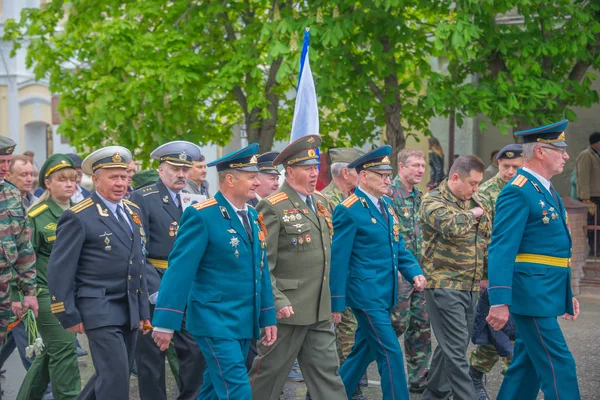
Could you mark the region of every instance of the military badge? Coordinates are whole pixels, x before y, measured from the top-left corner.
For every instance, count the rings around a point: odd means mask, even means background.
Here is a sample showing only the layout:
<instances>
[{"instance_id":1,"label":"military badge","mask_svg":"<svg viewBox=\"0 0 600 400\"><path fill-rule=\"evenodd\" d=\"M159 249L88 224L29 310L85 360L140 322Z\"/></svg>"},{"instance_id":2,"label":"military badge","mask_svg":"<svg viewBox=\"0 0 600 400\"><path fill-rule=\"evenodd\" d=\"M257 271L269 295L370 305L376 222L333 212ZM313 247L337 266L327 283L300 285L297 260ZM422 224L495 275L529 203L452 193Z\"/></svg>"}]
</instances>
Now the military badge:
<instances>
[{"instance_id":1,"label":"military badge","mask_svg":"<svg viewBox=\"0 0 600 400\"><path fill-rule=\"evenodd\" d=\"M302 245L304 243L304 239L301 237L299 237L298 240L298 244Z\"/></svg>"},{"instance_id":2,"label":"military badge","mask_svg":"<svg viewBox=\"0 0 600 400\"><path fill-rule=\"evenodd\" d=\"M306 234L305 239L306 243L310 243L311 242L311 238L309 234Z\"/></svg>"},{"instance_id":3,"label":"military badge","mask_svg":"<svg viewBox=\"0 0 600 400\"><path fill-rule=\"evenodd\" d=\"M57 226L57 224L55 223L50 223L45 226L44 225L44 229L49 230L56 230Z\"/></svg>"},{"instance_id":4,"label":"military badge","mask_svg":"<svg viewBox=\"0 0 600 400\"><path fill-rule=\"evenodd\" d=\"M296 220L295 214L294 216L293 214L289 216L289 220L292 222L295 222Z\"/></svg>"},{"instance_id":5,"label":"military badge","mask_svg":"<svg viewBox=\"0 0 600 400\"><path fill-rule=\"evenodd\" d=\"M137 224L137 225L141 225L141 221L138 213L134 211L133 213L132 211L132 218L133 222Z\"/></svg>"},{"instance_id":6,"label":"military badge","mask_svg":"<svg viewBox=\"0 0 600 400\"><path fill-rule=\"evenodd\" d=\"M547 215L547 211L545 210L542 211L543 218L542 216L542 221L544 224L548 224L550 220Z\"/></svg>"},{"instance_id":7,"label":"military badge","mask_svg":"<svg viewBox=\"0 0 600 400\"><path fill-rule=\"evenodd\" d=\"M372 223L376 223L376 219L375 218L371 218Z\"/></svg>"},{"instance_id":8,"label":"military badge","mask_svg":"<svg viewBox=\"0 0 600 400\"><path fill-rule=\"evenodd\" d=\"M108 233L104 232L102 236L101 234L100 237L104 237L105 251L107 251L107 252L112 250L112 245L111 247L110 242L111 242L109 236L113 235L111 234L113 233Z\"/></svg>"},{"instance_id":9,"label":"military badge","mask_svg":"<svg viewBox=\"0 0 600 400\"><path fill-rule=\"evenodd\" d=\"M100 204L96 203L98 204L96 204L99 215L104 216L102 217L107 217L109 216L108 211L107 209L103 209Z\"/></svg>"},{"instance_id":10,"label":"military badge","mask_svg":"<svg viewBox=\"0 0 600 400\"><path fill-rule=\"evenodd\" d=\"M183 161L185 161L187 158L186 152L184 151L183 151L179 154L178 158Z\"/></svg>"},{"instance_id":11,"label":"military badge","mask_svg":"<svg viewBox=\"0 0 600 400\"><path fill-rule=\"evenodd\" d=\"M112 162L115 163L120 163L122 162L122 158L120 154L117 151L112 157Z\"/></svg>"},{"instance_id":12,"label":"military badge","mask_svg":"<svg viewBox=\"0 0 600 400\"><path fill-rule=\"evenodd\" d=\"M541 200L540 199L539 203L542 208L546 207L545 206L545 203Z\"/></svg>"},{"instance_id":13,"label":"military badge","mask_svg":"<svg viewBox=\"0 0 600 400\"><path fill-rule=\"evenodd\" d=\"M169 202L168 196L166 195L165 195L162 200L164 202L162 203L168 204Z\"/></svg>"},{"instance_id":14,"label":"military badge","mask_svg":"<svg viewBox=\"0 0 600 400\"><path fill-rule=\"evenodd\" d=\"M285 223L288 223L290 220L289 216L285 215L282 217L282 218Z\"/></svg>"},{"instance_id":15,"label":"military badge","mask_svg":"<svg viewBox=\"0 0 600 400\"><path fill-rule=\"evenodd\" d=\"M235 229L228 229L227 232L231 234L235 234L236 233Z\"/></svg>"},{"instance_id":16,"label":"military badge","mask_svg":"<svg viewBox=\"0 0 600 400\"><path fill-rule=\"evenodd\" d=\"M297 238L293 237L291 241L292 241L292 245L295 246L297 245Z\"/></svg>"},{"instance_id":17,"label":"military badge","mask_svg":"<svg viewBox=\"0 0 600 400\"><path fill-rule=\"evenodd\" d=\"M408 209L406 208L402 208L404 218L408 218L409 216Z\"/></svg>"},{"instance_id":18,"label":"military badge","mask_svg":"<svg viewBox=\"0 0 600 400\"><path fill-rule=\"evenodd\" d=\"M296 217L296 221L297 219L298 221L302 219L302 215L298 213L295 217ZM303 210L303 212L306 211L305 213L308 213L308 210Z\"/></svg>"},{"instance_id":19,"label":"military badge","mask_svg":"<svg viewBox=\"0 0 600 400\"><path fill-rule=\"evenodd\" d=\"M237 237L233 236L230 241L230 245L235 248L235 247L239 246L239 239Z\"/></svg>"}]
</instances>

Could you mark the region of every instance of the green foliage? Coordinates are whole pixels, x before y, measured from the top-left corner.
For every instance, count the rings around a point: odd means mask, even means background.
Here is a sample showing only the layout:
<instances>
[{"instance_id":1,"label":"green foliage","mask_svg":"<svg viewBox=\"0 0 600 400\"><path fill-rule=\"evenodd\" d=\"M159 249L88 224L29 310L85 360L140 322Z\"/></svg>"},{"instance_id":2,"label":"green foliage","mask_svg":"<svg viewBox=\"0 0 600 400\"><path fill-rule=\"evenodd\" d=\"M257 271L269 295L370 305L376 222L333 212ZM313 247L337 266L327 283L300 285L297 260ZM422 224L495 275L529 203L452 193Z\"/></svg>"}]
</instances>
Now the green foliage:
<instances>
[{"instance_id":1,"label":"green foliage","mask_svg":"<svg viewBox=\"0 0 600 400\"><path fill-rule=\"evenodd\" d=\"M480 113L485 115L505 133L512 128L521 128L555 121L561 118L577 119L572 107L589 107L599 100L597 91L590 89L595 76L587 70L600 67L600 55L597 48L600 43L600 4L594 1L566 0L549 1L485 0L479 1L463 0L446 3L454 9L437 26L434 42L436 55L447 64L447 74L432 76L426 102L440 114L446 115L452 110L457 111L457 121Z\"/></svg>"},{"instance_id":2,"label":"green foliage","mask_svg":"<svg viewBox=\"0 0 600 400\"><path fill-rule=\"evenodd\" d=\"M40 9L24 9L20 22L7 20L4 40L16 40L16 50L25 39L31 38L26 61L32 66L38 78L49 77L51 91L61 96L60 110L64 117L59 131L75 145L84 149L115 142L139 150L144 157L159 143L176 139L224 144L228 142L234 125L245 123L250 140L259 140L264 147L270 147L278 120L277 112L282 95L291 89L298 68L296 55L291 57L289 45L294 32L300 31L303 24L288 6L280 13L278 4L264 0L219 2L154 0L134 1L53 0ZM285 136L290 133L283 128L290 123L281 125L280 135ZM289 113L283 116L284 123L292 118ZM265 121L273 122L264 130Z\"/></svg>"}]
</instances>

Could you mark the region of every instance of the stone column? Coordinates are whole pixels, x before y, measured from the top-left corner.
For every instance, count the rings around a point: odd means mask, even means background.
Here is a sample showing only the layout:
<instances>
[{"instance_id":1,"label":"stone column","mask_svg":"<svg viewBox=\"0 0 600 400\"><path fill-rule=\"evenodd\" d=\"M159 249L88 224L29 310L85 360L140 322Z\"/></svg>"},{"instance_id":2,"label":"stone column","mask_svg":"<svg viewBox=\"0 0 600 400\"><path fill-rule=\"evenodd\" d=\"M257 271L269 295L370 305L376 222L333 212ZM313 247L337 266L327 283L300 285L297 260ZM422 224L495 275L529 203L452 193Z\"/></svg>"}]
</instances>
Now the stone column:
<instances>
[{"instance_id":1,"label":"stone column","mask_svg":"<svg viewBox=\"0 0 600 400\"><path fill-rule=\"evenodd\" d=\"M587 223L587 212L588 208L586 204L565 196L561 197L568 215L572 239L572 256L571 260L572 280L572 290L575 295L581 294L581 289L580 282L584 277L583 269L587 258L588 252L587 233L585 226Z\"/></svg>"}]
</instances>

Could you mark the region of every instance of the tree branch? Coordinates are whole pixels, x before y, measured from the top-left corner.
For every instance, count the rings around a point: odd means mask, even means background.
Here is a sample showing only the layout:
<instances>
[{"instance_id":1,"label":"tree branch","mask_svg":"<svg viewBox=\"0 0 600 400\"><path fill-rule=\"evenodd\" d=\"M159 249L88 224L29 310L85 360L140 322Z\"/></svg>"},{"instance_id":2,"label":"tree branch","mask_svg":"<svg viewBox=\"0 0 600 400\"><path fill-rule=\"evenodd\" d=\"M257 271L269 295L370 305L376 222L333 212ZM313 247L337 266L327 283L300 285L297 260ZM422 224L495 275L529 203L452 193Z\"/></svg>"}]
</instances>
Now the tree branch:
<instances>
[{"instance_id":1,"label":"tree branch","mask_svg":"<svg viewBox=\"0 0 600 400\"><path fill-rule=\"evenodd\" d=\"M177 27L185 18L196 6L193 4L191 4L181 16L177 19L173 25L175 27Z\"/></svg>"}]
</instances>

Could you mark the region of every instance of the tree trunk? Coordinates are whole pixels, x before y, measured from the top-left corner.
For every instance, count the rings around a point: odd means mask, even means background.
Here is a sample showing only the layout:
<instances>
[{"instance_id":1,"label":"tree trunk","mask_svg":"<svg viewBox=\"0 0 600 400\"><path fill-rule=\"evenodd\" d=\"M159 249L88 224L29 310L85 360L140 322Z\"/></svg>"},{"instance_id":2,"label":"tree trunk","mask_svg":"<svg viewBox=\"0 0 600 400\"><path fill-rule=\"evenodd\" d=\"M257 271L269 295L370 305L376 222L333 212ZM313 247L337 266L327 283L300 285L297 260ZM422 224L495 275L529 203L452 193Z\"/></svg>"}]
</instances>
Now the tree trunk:
<instances>
[{"instance_id":1,"label":"tree trunk","mask_svg":"<svg viewBox=\"0 0 600 400\"><path fill-rule=\"evenodd\" d=\"M385 77L385 89L387 93L393 93L393 101L389 104L384 105L385 112L386 134L387 143L392 147L392 151L390 159L393 169L393 173L397 174L397 155L399 151L405 147L406 142L401 123L401 119L402 105L399 93L397 76L395 73Z\"/></svg>"},{"instance_id":2,"label":"tree trunk","mask_svg":"<svg viewBox=\"0 0 600 400\"><path fill-rule=\"evenodd\" d=\"M248 143L259 142L259 153L271 151L273 145L276 128L278 117L278 96L271 93L266 96L270 102L268 109L272 117L263 120L261 117L261 113L260 109L256 108L246 116L245 120Z\"/></svg>"}]
</instances>

